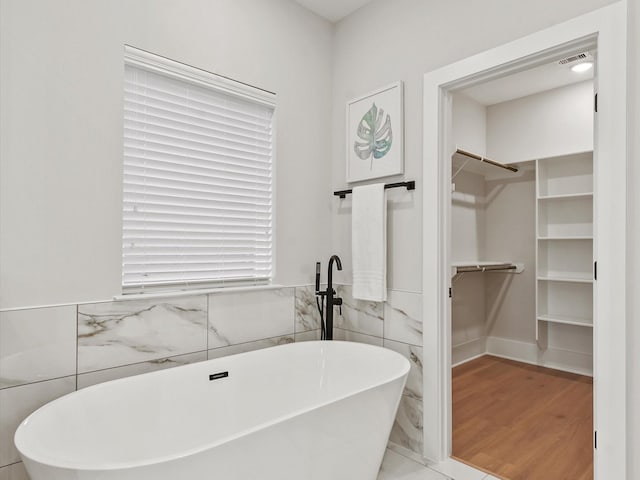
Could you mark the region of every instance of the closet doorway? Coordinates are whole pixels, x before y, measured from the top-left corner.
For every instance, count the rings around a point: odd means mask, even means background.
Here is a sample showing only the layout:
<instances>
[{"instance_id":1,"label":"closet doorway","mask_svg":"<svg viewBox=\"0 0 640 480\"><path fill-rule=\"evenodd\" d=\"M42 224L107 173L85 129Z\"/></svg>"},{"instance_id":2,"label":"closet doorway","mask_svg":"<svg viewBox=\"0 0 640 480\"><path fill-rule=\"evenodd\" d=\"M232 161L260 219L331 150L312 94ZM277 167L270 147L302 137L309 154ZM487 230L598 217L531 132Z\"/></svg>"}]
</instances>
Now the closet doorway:
<instances>
[{"instance_id":1,"label":"closet doorway","mask_svg":"<svg viewBox=\"0 0 640 480\"><path fill-rule=\"evenodd\" d=\"M454 448L472 445L477 438L457 443L453 420L457 392L468 402L460 411L486 434L514 428L514 422L527 418L519 438L493 439L499 450L476 450L470 463L485 459L488 466L478 465L503 478L554 478L555 464L550 471L529 470L519 474L512 466L537 464L530 457L536 448L527 445L498 472L504 449L538 438L543 451L550 441L548 424L535 419L534 392L558 387L552 398L564 398L573 410L581 403L585 414L572 424L574 438L589 438L579 449L587 458L565 478L590 478L589 451L594 455L593 478L625 478L625 377L620 368L625 358L625 203L626 133L623 126L626 118L625 93L626 66L624 61L626 12L623 5L615 4L424 75L424 168L423 231L424 381L437 387L425 393L424 434L426 459L437 461L456 454ZM539 88L488 104L473 98L483 87L526 74L582 52L594 58L595 80ZM592 145L584 145L583 127L569 111L548 100L562 92L590 99L578 103L589 110ZM573 438L563 438L542 456L562 457L562 446L573 444ZM487 399L470 387L484 383L494 390ZM512 394L507 391L519 375L529 383ZM492 423L486 416L494 406L507 417ZM473 380L459 385L452 377L452 367L458 363L460 378ZM562 420L567 415L555 404L550 419ZM505 83L497 90L502 96L508 89ZM474 356L485 362L473 365ZM599 266L595 282L595 260ZM588 395L593 387L593 404ZM596 92L598 112L594 114Z\"/></svg>"},{"instance_id":2,"label":"closet doorway","mask_svg":"<svg viewBox=\"0 0 640 480\"><path fill-rule=\"evenodd\" d=\"M593 299L594 231L593 203L594 71L597 55L595 43L523 71L466 88L452 94L452 137L455 148L452 157L450 223L452 406L452 457L505 479L558 478L593 479Z\"/></svg>"}]
</instances>

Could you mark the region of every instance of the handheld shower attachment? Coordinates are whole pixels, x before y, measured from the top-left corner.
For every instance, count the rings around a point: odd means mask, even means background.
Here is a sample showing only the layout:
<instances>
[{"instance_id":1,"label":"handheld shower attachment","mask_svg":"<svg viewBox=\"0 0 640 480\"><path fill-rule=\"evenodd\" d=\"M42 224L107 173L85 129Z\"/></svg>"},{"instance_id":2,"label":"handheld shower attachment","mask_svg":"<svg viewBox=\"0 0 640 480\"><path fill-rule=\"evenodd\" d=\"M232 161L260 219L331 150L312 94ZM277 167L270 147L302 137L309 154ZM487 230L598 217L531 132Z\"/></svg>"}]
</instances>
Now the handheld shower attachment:
<instances>
[{"instance_id":1,"label":"handheld shower attachment","mask_svg":"<svg viewBox=\"0 0 640 480\"><path fill-rule=\"evenodd\" d=\"M316 262L315 279L315 289L316 295L318 291L319 293L320 287L320 278L321 264L320 262Z\"/></svg>"}]
</instances>

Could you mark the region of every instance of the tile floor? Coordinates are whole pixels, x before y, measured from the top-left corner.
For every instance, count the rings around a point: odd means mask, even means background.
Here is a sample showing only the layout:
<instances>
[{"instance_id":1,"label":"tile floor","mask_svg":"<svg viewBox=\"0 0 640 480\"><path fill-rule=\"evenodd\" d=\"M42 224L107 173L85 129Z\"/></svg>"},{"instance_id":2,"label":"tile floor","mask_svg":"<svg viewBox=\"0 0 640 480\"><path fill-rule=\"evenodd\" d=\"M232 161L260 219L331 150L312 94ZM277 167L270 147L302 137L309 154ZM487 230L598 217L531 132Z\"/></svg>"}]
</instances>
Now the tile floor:
<instances>
[{"instance_id":1,"label":"tile floor","mask_svg":"<svg viewBox=\"0 0 640 480\"><path fill-rule=\"evenodd\" d=\"M427 467L397 453L387 449L377 480L500 480L495 477L451 459L435 464L430 465Z\"/></svg>"}]
</instances>

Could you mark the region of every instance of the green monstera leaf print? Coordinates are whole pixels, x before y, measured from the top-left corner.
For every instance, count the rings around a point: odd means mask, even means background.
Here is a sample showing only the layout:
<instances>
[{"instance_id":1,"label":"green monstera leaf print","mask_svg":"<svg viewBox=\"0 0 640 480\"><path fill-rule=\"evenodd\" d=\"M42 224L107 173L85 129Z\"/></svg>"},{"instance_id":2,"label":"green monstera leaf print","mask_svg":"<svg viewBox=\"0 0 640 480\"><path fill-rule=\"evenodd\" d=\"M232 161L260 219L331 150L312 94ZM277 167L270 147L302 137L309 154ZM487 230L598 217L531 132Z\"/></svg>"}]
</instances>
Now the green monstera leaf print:
<instances>
[{"instance_id":1,"label":"green monstera leaf print","mask_svg":"<svg viewBox=\"0 0 640 480\"><path fill-rule=\"evenodd\" d=\"M372 106L359 122L357 129L357 135L362 141L355 140L354 145L354 151L359 158L363 160L371 159L371 169L373 166L373 159L379 159L383 157L390 151L393 140L393 135L390 115L385 115L384 109L379 109L374 102Z\"/></svg>"}]
</instances>

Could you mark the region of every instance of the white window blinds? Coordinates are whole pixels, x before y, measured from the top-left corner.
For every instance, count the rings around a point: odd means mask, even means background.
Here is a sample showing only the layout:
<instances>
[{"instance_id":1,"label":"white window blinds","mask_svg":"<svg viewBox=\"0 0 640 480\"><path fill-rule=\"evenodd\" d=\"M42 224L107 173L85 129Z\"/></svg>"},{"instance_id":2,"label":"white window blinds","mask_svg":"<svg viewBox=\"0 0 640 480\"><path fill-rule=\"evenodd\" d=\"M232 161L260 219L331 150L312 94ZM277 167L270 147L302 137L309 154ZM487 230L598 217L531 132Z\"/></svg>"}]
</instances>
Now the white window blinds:
<instances>
[{"instance_id":1,"label":"white window blinds","mask_svg":"<svg viewBox=\"0 0 640 480\"><path fill-rule=\"evenodd\" d=\"M156 286L199 287L213 285L266 283L271 279L273 258L273 169L274 95L199 70L127 47L125 67L124 120L123 245L123 290L128 293Z\"/></svg>"}]
</instances>

